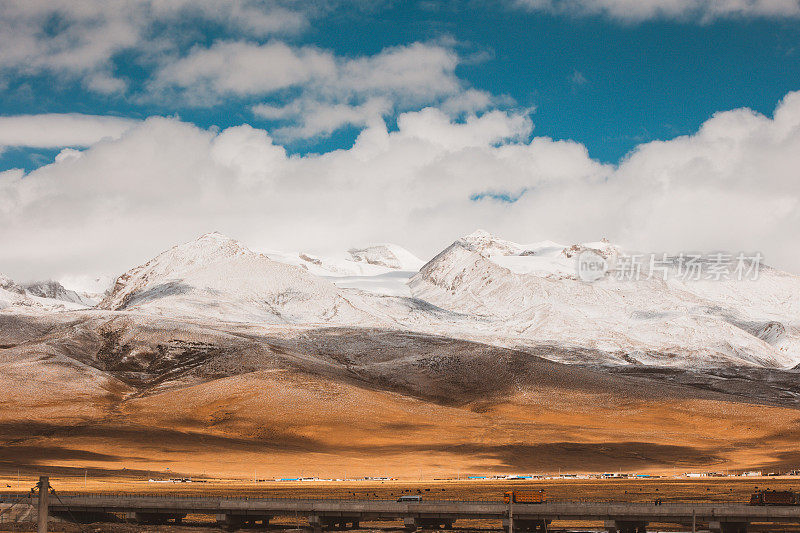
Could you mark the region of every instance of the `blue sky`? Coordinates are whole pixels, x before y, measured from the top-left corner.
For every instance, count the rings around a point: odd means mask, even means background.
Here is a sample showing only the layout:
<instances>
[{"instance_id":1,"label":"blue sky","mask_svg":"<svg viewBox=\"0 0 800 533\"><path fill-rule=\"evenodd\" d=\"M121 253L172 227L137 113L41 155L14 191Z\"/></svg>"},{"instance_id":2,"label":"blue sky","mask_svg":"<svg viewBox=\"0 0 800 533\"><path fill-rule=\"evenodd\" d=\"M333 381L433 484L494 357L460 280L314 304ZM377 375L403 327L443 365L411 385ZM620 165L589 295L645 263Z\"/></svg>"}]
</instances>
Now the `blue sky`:
<instances>
[{"instance_id":1,"label":"blue sky","mask_svg":"<svg viewBox=\"0 0 800 533\"><path fill-rule=\"evenodd\" d=\"M172 36L174 49L167 53L179 56L215 42L240 40L251 44L285 42L295 47L313 46L343 58L373 56L388 48L423 42L444 48L459 56L454 75L466 88L477 89L502 100L501 108L531 110L535 135L575 140L585 145L594 159L614 163L640 143L692 133L715 112L744 106L769 115L779 99L800 85L800 21L797 17L732 14L707 20L695 13L671 17L656 14L641 21L606 14L527 9L512 3L476 0L444 2L388 2L370 7L349 2L335 3L300 12L305 21L300 28L261 36L199 16L186 16L183 20L149 21L143 37ZM299 92L297 87L227 99L209 104L196 104L179 97L150 97L148 85L157 68L151 45L144 40L109 51L109 71L127 84L125 89L106 93L85 87L84 73L55 69L27 72L24 66L5 69L0 114L76 113L144 118L153 115L176 115L199 126L223 128L244 123L269 130L288 124L253 115L251 106L265 102L286 104ZM293 153L322 152L351 146L360 127L347 124L330 132L280 140ZM22 167L29 170L52 160L58 149L19 147L6 149L0 157L0 168ZM32 29L55 34L67 27L70 16L54 14ZM436 105L441 98L422 99L384 115L390 125L397 111Z\"/></svg>"},{"instance_id":2,"label":"blue sky","mask_svg":"<svg viewBox=\"0 0 800 533\"><path fill-rule=\"evenodd\" d=\"M768 263L800 273L800 178L800 0L459 0L445 1L121 0L112 4L96 0L0 1L0 268L17 279L119 273L168 247L210 231L221 231L259 249L322 251L378 242L394 242L425 258L479 227L515 241L591 242L606 237L624 247L655 252L711 250L763 252Z\"/></svg>"}]
</instances>

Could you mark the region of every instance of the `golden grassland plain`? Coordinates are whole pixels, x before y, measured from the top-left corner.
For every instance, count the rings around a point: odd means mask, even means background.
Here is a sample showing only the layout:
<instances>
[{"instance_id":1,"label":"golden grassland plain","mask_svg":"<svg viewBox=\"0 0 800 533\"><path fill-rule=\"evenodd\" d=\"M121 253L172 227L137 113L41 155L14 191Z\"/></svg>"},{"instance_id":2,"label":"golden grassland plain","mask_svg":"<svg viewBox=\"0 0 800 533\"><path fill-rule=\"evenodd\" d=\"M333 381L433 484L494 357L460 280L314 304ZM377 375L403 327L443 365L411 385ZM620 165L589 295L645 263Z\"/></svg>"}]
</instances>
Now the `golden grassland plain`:
<instances>
[{"instance_id":1,"label":"golden grassland plain","mask_svg":"<svg viewBox=\"0 0 800 533\"><path fill-rule=\"evenodd\" d=\"M0 411L0 475L13 476L17 472L81 476L87 468L91 477L128 475L146 479L148 475L162 475L225 478L282 477L358 478L363 477L398 477L406 479L453 477L457 473L597 472L612 471L644 472L670 475L693 471L750 470L785 471L800 467L800 411L791 408L702 399L660 399L622 398L617 394L541 388L526 390L501 400L471 402L455 406L441 405L389 392L377 391L310 377L261 372L129 399L110 408L86 393L47 403L38 398L28 406L19 396L6 396L9 406Z\"/></svg>"},{"instance_id":2,"label":"golden grassland plain","mask_svg":"<svg viewBox=\"0 0 800 533\"><path fill-rule=\"evenodd\" d=\"M96 479L80 476L51 476L50 481L53 488L64 493L110 493L311 498L395 499L404 494L421 494L424 499L501 501L505 490L545 490L548 500L646 502L659 498L665 502L730 502L747 503L752 493L758 489L792 490L800 491L800 476L752 477L734 477L630 479L556 479L518 480L419 480L269 481L207 479L202 482L178 483L158 483L121 477ZM14 492L26 491L36 484L37 478L30 476L2 476L0 480L0 492Z\"/></svg>"}]
</instances>

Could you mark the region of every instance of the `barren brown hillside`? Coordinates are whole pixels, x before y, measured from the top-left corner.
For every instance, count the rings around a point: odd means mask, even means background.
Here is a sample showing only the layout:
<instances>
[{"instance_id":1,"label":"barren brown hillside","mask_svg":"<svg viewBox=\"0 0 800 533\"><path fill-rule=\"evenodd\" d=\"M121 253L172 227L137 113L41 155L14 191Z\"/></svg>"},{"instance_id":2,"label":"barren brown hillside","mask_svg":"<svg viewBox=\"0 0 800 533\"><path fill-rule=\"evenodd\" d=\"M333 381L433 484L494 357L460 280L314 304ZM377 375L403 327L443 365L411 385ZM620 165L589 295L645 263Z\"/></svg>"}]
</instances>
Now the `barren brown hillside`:
<instances>
[{"instance_id":1,"label":"barren brown hillside","mask_svg":"<svg viewBox=\"0 0 800 533\"><path fill-rule=\"evenodd\" d=\"M267 476L395 476L412 478L470 472L641 471L662 472L756 468L783 469L799 464L800 413L786 400L788 376L776 373L770 381L753 379L746 395L745 379L675 372L615 372L608 369L553 363L535 355L548 347L512 350L441 337L369 329L259 328L251 326L175 322L139 316L89 311L42 318L5 318L0 325L0 440L0 468L6 471L77 473L90 468L95 475L126 473L144 478L154 471L238 477Z\"/></svg>"}]
</instances>

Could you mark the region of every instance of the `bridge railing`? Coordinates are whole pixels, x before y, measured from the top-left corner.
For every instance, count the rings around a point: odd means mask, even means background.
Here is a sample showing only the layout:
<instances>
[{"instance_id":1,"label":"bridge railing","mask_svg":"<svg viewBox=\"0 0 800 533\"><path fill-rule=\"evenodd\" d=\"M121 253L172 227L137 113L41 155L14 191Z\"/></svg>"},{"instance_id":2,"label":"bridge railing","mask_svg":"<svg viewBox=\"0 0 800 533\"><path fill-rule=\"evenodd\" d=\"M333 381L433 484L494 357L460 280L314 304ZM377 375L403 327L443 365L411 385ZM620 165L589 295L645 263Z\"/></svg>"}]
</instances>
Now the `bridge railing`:
<instances>
[{"instance_id":1,"label":"bridge railing","mask_svg":"<svg viewBox=\"0 0 800 533\"><path fill-rule=\"evenodd\" d=\"M221 500L295 502L331 502L354 501L397 502L397 497L384 498L380 497L373 498L354 496L305 497L283 496L242 495L204 493L174 493L164 492L142 493L118 492L99 492L86 493L75 491L58 491L58 495L65 498L108 499L166 499L186 501L201 500ZM574 503L597 504L626 504L651 505L655 504L655 499L635 502L619 500L601 500L594 498L574 498L570 499L548 499L545 504L567 504ZM750 502L738 501L712 501L697 499L682 498L669 501L660 500L659 506L697 505L705 507L716 505L746 505ZM501 498L473 498L468 500L453 498L423 498L420 503L433 503L500 504L504 503ZM0 501L26 497L30 493L2 493L0 497ZM515 505L540 505L532 504L516 503ZM418 503L413 501L403 503Z\"/></svg>"}]
</instances>

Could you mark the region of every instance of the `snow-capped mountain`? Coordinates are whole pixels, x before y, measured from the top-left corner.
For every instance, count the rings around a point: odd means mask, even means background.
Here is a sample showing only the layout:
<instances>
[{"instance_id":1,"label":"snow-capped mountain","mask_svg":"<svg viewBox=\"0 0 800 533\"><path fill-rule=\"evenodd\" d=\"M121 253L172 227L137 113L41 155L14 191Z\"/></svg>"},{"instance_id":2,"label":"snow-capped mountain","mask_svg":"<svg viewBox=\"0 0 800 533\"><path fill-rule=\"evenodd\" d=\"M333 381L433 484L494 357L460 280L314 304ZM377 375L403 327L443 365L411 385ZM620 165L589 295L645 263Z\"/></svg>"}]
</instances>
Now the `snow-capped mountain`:
<instances>
[{"instance_id":1,"label":"snow-capped mountain","mask_svg":"<svg viewBox=\"0 0 800 533\"><path fill-rule=\"evenodd\" d=\"M120 276L97 308L181 319L187 318L268 325L332 325L362 328L371 327L439 335L497 345L537 350L542 356L558 362L609 365L635 364L689 368L733 365L790 368L800 364L800 278L765 267L755 280L688 281L672 276L626 281L606 275L589 284L578 275L577 259L589 251L613 267L626 256L621 248L607 241L565 245L550 241L520 245L479 230L458 240L416 271L421 261L399 246L386 244L354 249L339 255L320 257L305 253L253 252L237 241L214 232L175 247ZM92 302L56 283L21 286L4 277L0 281L0 305L6 312L27 311L47 312L81 309ZM666 267L673 273L677 265Z\"/></svg>"},{"instance_id":2,"label":"snow-capped mountain","mask_svg":"<svg viewBox=\"0 0 800 533\"><path fill-rule=\"evenodd\" d=\"M604 241L562 248L551 243L525 246L495 238L484 232L477 232L458 240L425 265L409 284L414 297L451 311L486 318L495 335L515 338L522 344L578 346L608 354L606 360L597 363L627 363L674 366L752 365L791 368L800 362L800 278L767 268L757 280L701 282L655 279L620 281L608 276L593 283L584 282L577 276L576 261L582 251L589 250L614 262L620 249ZM566 361L572 356L567 352L551 358Z\"/></svg>"},{"instance_id":3,"label":"snow-capped mountain","mask_svg":"<svg viewBox=\"0 0 800 533\"><path fill-rule=\"evenodd\" d=\"M27 312L40 312L81 309L95 304L88 301L73 291L67 290L56 281L19 285L6 276L0 275L0 310Z\"/></svg>"},{"instance_id":4,"label":"snow-capped mountain","mask_svg":"<svg viewBox=\"0 0 800 533\"><path fill-rule=\"evenodd\" d=\"M30 295L42 298L47 298L69 302L86 306L93 306L97 304L99 300L94 300L75 291L67 289L60 283L56 281L50 280L46 281L33 283L24 285L25 292Z\"/></svg>"},{"instance_id":5,"label":"snow-capped mountain","mask_svg":"<svg viewBox=\"0 0 800 533\"><path fill-rule=\"evenodd\" d=\"M484 230L478 230L459 239L440 254L446 254L455 249L465 250L476 253L509 270L514 273L561 277L576 277L576 256L586 250L591 250L608 259L612 260L620 253L620 249L606 240L579 244L569 246L548 240L527 244L519 244L493 236Z\"/></svg>"},{"instance_id":6,"label":"snow-capped mountain","mask_svg":"<svg viewBox=\"0 0 800 533\"><path fill-rule=\"evenodd\" d=\"M21 294L25 294L24 288L19 286L12 280L4 275L0 274L0 289L10 292Z\"/></svg>"},{"instance_id":7,"label":"snow-capped mountain","mask_svg":"<svg viewBox=\"0 0 800 533\"><path fill-rule=\"evenodd\" d=\"M111 292L98 306L103 309L144 311L163 315L214 318L225 321L272 323L312 323L332 321L359 321L364 315L350 304L333 284L310 273L304 269L282 263L250 250L239 242L217 233L202 235L198 240L174 247L144 264L129 271L118 278Z\"/></svg>"},{"instance_id":8,"label":"snow-capped mountain","mask_svg":"<svg viewBox=\"0 0 800 533\"><path fill-rule=\"evenodd\" d=\"M6 309L17 303L24 297L24 289L18 286L9 278L1 274L0 275L0 310Z\"/></svg>"}]
</instances>

